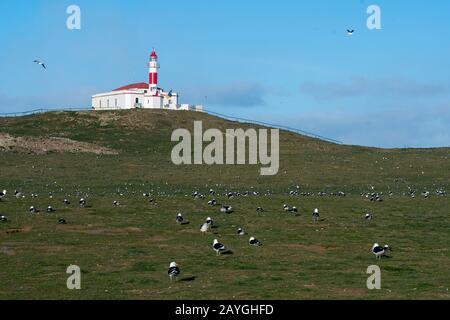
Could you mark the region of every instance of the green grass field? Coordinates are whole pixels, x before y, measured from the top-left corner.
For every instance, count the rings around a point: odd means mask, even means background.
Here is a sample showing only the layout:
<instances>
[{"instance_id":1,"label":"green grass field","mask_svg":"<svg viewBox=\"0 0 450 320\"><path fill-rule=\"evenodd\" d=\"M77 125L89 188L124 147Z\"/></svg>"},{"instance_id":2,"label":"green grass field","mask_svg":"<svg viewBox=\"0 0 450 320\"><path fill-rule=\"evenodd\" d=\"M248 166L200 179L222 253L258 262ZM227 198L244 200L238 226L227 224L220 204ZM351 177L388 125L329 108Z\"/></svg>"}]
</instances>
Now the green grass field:
<instances>
[{"instance_id":1,"label":"green grass field","mask_svg":"<svg viewBox=\"0 0 450 320\"><path fill-rule=\"evenodd\" d=\"M119 154L103 155L88 153L35 152L32 147L0 148L0 189L7 189L9 193L0 203L0 214L8 216L9 222L0 224L0 299L450 299L449 196L439 197L434 194L437 189L448 190L450 183L450 149L414 149L388 150L332 144L287 132L280 134L280 170L278 176L261 177L257 166L174 166L170 159L172 130L180 127L192 129L194 120L202 120L205 128L251 128L201 113L133 110L129 111L93 113L51 113L18 118L0 119L0 133L18 137L62 137L112 149ZM221 214L218 207L208 207L207 202L211 197L193 199L190 194L195 190L207 194L211 187L219 194L215 199L236 208L232 215ZM382 272L382 289L371 291L366 288L366 267L378 263ZM73 263L82 268L82 290L68 291L66 268ZM389 258L377 260L370 250L374 242L387 243L394 249ZM232 249L233 254L217 257L210 246L215 237ZM177 282L171 283L166 275L170 261L177 261L183 273ZM223 194L228 191L260 191L261 195L227 199ZM199 226L210 215L218 226L205 236L200 233ZM370 190L375 192L384 192L384 202L371 202L359 194ZM283 203L299 207L300 216L283 213ZM318 191L332 192L345 191L347 197L317 196ZM311 211L319 207L324 221L312 223ZM309 197L288 195L298 184L301 192L315 192ZM179 211L191 222L187 225L177 225L174 220ZM250 247L247 240L253 234L263 243L263 247ZM142 196L143 191L151 193L158 202L155 206ZM77 203L80 197L88 197L88 208L80 208ZM16 189L25 193L26 199L16 199L11 193ZM28 208L32 205L41 209L40 215L29 215ZM245 228L249 236L240 237L235 234L238 227ZM57 211L49 216L44 209L51 204ZM61 226L57 224L58 217L64 217L69 224ZM363 219L366 212L374 213L373 221ZM420 193L427 190L432 193L429 199L423 198ZM64 197L73 201L69 207L62 204ZM266 209L262 215L255 212L258 205ZM410 189L418 192L413 200L408 193ZM122 202L120 207L112 206L113 199ZM33 200L30 193L40 194ZM273 196L265 195L269 189Z\"/></svg>"}]
</instances>

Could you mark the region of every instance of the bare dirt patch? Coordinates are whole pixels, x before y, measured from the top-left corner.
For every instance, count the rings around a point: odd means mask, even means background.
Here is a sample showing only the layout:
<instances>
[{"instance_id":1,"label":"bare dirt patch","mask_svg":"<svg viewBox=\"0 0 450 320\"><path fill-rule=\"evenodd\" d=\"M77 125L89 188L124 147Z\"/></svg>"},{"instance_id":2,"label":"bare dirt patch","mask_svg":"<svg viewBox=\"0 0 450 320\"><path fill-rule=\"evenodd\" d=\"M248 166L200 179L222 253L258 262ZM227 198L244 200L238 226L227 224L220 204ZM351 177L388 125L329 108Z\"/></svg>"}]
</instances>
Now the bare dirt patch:
<instances>
[{"instance_id":1,"label":"bare dirt patch","mask_svg":"<svg viewBox=\"0 0 450 320\"><path fill-rule=\"evenodd\" d=\"M4 232L9 235L14 234L28 232L29 232L34 228L31 226L27 226L22 228L9 229Z\"/></svg>"},{"instance_id":2,"label":"bare dirt patch","mask_svg":"<svg viewBox=\"0 0 450 320\"><path fill-rule=\"evenodd\" d=\"M16 252L10 248L5 246L1 246L0 249L0 254L4 254L8 256L12 256L16 255Z\"/></svg>"},{"instance_id":3,"label":"bare dirt patch","mask_svg":"<svg viewBox=\"0 0 450 320\"><path fill-rule=\"evenodd\" d=\"M57 226L58 230L61 230L67 232L71 232L87 234L94 235L124 235L134 233L138 233L142 232L142 229L134 227L118 228L97 228L93 226L81 226L83 225L68 226Z\"/></svg>"},{"instance_id":4,"label":"bare dirt patch","mask_svg":"<svg viewBox=\"0 0 450 320\"><path fill-rule=\"evenodd\" d=\"M358 288L334 288L329 291L331 291L333 295L349 297L359 297L363 296L367 294L367 290L362 289Z\"/></svg>"},{"instance_id":5,"label":"bare dirt patch","mask_svg":"<svg viewBox=\"0 0 450 320\"><path fill-rule=\"evenodd\" d=\"M51 137L47 138L43 137L37 137L25 136L15 137L5 133L0 133L0 151L11 151L36 154L44 154L50 152L88 153L114 155L119 154L115 150L90 143L77 141L66 138L58 137Z\"/></svg>"}]
</instances>

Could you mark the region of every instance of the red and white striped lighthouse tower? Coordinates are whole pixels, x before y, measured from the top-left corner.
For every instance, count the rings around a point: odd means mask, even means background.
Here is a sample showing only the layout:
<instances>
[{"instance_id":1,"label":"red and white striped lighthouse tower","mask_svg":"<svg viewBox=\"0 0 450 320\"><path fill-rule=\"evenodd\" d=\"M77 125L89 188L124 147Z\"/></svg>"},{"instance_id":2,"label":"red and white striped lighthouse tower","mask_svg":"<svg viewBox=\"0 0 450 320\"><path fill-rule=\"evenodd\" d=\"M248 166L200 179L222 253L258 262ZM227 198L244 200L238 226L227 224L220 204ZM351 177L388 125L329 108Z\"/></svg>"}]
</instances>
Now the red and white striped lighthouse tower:
<instances>
[{"instance_id":1,"label":"red and white striped lighthouse tower","mask_svg":"<svg viewBox=\"0 0 450 320\"><path fill-rule=\"evenodd\" d=\"M154 49L150 55L149 72L149 85L150 91L157 91L158 75L159 64L157 63L158 58L156 53Z\"/></svg>"}]
</instances>

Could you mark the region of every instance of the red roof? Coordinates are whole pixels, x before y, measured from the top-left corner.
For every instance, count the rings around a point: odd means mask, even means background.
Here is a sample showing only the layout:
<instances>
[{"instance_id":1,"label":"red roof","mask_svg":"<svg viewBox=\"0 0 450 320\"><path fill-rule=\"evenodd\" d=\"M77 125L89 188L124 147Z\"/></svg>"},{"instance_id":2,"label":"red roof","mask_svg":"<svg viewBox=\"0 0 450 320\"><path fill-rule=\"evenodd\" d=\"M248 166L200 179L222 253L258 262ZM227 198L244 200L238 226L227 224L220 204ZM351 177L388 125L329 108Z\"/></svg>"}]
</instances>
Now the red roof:
<instances>
[{"instance_id":1,"label":"red roof","mask_svg":"<svg viewBox=\"0 0 450 320\"><path fill-rule=\"evenodd\" d=\"M157 54L156 54L155 50L153 50L150 56L152 58L157 58Z\"/></svg>"},{"instance_id":2,"label":"red roof","mask_svg":"<svg viewBox=\"0 0 450 320\"><path fill-rule=\"evenodd\" d=\"M117 91L133 89L149 89L149 84L144 82L140 82L142 83L138 83L130 84L126 86L121 87L113 90L113 91Z\"/></svg>"}]
</instances>

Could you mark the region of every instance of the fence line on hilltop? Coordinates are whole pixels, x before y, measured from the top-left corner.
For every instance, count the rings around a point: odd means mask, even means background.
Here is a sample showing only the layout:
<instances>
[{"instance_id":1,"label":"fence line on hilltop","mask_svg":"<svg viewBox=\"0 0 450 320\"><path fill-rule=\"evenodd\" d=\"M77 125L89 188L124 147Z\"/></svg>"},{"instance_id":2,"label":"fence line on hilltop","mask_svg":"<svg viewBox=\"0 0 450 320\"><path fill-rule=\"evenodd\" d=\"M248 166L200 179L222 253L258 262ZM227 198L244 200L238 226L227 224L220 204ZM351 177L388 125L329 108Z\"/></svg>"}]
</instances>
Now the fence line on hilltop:
<instances>
[{"instance_id":1,"label":"fence line on hilltop","mask_svg":"<svg viewBox=\"0 0 450 320\"><path fill-rule=\"evenodd\" d=\"M203 112L213 116L216 116L228 120L248 124L252 124L274 128L295 133L337 144L343 144L343 142L317 134L296 128L288 127L290 126L279 125L261 121L248 119L232 116L230 116L204 109ZM57 112L65 112L88 111L93 109L91 108L73 108L51 109L44 109L42 108L33 110L20 112L0 113L0 118L11 117L21 117L44 113Z\"/></svg>"},{"instance_id":2,"label":"fence line on hilltop","mask_svg":"<svg viewBox=\"0 0 450 320\"><path fill-rule=\"evenodd\" d=\"M218 116L227 120L234 121L242 123L259 125L263 126L270 127L286 131L288 131L307 136L334 143L339 144L343 144L343 142L330 138L303 130L287 126L274 124L266 122L261 121L242 118L238 117L230 116L215 112L207 110L203 110L204 112L214 116Z\"/></svg>"}]
</instances>

